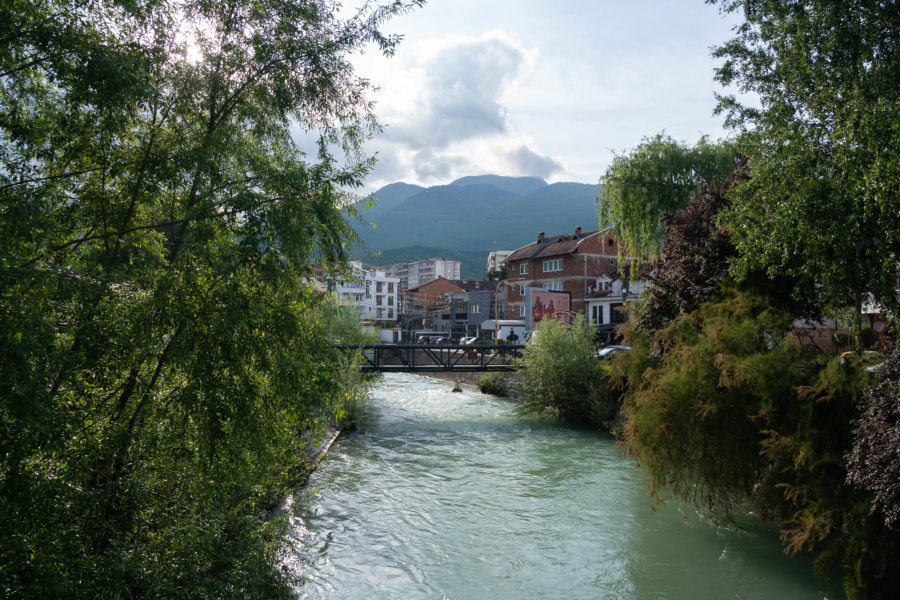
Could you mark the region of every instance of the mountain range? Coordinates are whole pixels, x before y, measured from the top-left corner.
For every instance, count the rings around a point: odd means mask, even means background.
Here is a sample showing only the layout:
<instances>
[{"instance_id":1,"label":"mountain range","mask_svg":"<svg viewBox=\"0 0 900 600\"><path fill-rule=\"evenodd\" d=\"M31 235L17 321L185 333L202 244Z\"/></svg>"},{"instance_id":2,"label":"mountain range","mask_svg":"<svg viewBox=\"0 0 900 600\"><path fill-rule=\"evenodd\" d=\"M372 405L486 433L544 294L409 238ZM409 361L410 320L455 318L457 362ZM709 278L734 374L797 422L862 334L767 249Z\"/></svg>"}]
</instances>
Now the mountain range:
<instances>
[{"instance_id":1,"label":"mountain range","mask_svg":"<svg viewBox=\"0 0 900 600\"><path fill-rule=\"evenodd\" d=\"M370 198L376 202L363 216L365 223L356 226L364 245L355 249L354 254L365 262L385 264L377 255L401 255L413 260L458 253L486 256L490 250L512 250L532 242L542 230L548 235L574 231L577 225L587 231L597 228L598 220L594 200L599 193L601 186L568 182L548 184L541 178L482 175L459 178L448 185L425 187L403 183L393 183L378 190ZM484 266L467 276L483 277Z\"/></svg>"}]
</instances>

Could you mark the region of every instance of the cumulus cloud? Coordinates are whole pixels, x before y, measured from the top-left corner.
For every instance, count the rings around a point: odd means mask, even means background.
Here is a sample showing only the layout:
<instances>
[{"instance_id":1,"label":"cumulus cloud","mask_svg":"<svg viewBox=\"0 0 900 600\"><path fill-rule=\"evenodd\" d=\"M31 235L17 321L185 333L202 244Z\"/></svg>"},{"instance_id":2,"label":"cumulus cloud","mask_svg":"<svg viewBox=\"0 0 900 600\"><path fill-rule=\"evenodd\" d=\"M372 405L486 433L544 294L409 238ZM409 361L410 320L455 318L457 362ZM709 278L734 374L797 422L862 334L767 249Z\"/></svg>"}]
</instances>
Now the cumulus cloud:
<instances>
[{"instance_id":1,"label":"cumulus cloud","mask_svg":"<svg viewBox=\"0 0 900 600\"><path fill-rule=\"evenodd\" d=\"M369 178L373 186L400 180L428 185L443 183L461 176L482 173L546 176L565 170L557 159L538 154L531 139L517 131L510 118L508 107L508 95L518 93L517 87L533 70L539 52L527 48L518 40L501 31L490 31L476 38L445 38L418 45L397 56L390 69L373 78L382 87L376 109L384 126L383 132L371 144L370 149L377 152L379 164Z\"/></svg>"},{"instance_id":2,"label":"cumulus cloud","mask_svg":"<svg viewBox=\"0 0 900 600\"><path fill-rule=\"evenodd\" d=\"M477 167L467 157L447 154L438 154L426 149L415 154L413 158L413 165L417 176L420 180L431 181L444 181L455 178L458 173L470 172Z\"/></svg>"},{"instance_id":3,"label":"cumulus cloud","mask_svg":"<svg viewBox=\"0 0 900 600\"><path fill-rule=\"evenodd\" d=\"M506 153L506 157L509 162L517 174L548 178L557 173L565 171L565 169L561 162L551 157L542 155L525 146L521 146Z\"/></svg>"},{"instance_id":4,"label":"cumulus cloud","mask_svg":"<svg viewBox=\"0 0 900 600\"><path fill-rule=\"evenodd\" d=\"M509 84L517 79L531 67L531 53L514 41L499 37L486 37L449 46L423 63L421 67L426 75L423 88L419 92L419 109L387 129L386 138L419 148L442 148L459 141L508 131L507 109L499 100Z\"/></svg>"}]
</instances>

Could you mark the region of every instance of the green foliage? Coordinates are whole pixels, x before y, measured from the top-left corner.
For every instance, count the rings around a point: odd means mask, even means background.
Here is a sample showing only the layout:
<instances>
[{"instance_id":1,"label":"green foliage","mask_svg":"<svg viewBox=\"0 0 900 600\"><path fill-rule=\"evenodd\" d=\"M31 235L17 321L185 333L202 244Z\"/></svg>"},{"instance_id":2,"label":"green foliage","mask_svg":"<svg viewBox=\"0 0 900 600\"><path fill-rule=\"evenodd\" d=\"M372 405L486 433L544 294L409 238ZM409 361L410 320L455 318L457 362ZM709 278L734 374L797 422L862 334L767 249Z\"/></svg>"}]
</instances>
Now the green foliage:
<instances>
[{"instance_id":1,"label":"green foliage","mask_svg":"<svg viewBox=\"0 0 900 600\"><path fill-rule=\"evenodd\" d=\"M896 450L900 447L900 345L896 345L886 359L876 370L880 380L865 390L863 398L864 405L860 417L854 425L852 451L848 457L848 482L862 486L874 494L871 512L890 529L900 532L900 456Z\"/></svg>"},{"instance_id":2,"label":"green foliage","mask_svg":"<svg viewBox=\"0 0 900 600\"><path fill-rule=\"evenodd\" d=\"M737 165L737 152L730 142L711 143L704 137L693 147L658 133L653 139L645 138L642 143L628 154L616 156L601 180L602 188L598 199L601 228L613 226L620 242L619 251L620 260L627 256L647 258L659 255L668 232L668 226L660 220L665 214L681 210L694 198L701 185L706 183L723 182Z\"/></svg>"},{"instance_id":3,"label":"green foliage","mask_svg":"<svg viewBox=\"0 0 900 600\"><path fill-rule=\"evenodd\" d=\"M477 379L476 384L482 393L490 394L501 397L506 395L506 390L503 373L494 372L486 372Z\"/></svg>"},{"instance_id":4,"label":"green foliage","mask_svg":"<svg viewBox=\"0 0 900 600\"><path fill-rule=\"evenodd\" d=\"M741 13L744 18L733 39L714 52L725 61L716 79L759 97L761 106L743 106L733 97L720 98L720 110L727 113L730 125L744 129L740 150L748 159L749 179L734 192L732 206L723 217L740 252L733 271L740 277L752 270L788 274L802 283L794 295L835 310L857 304L868 291L883 305L897 309L896 264L900 248L900 158L895 150L900 144L900 37L900 15L895 4L869 0L850 3L839 0L811 0L791 2L720 0L724 10Z\"/></svg>"},{"instance_id":5,"label":"green foliage","mask_svg":"<svg viewBox=\"0 0 900 600\"><path fill-rule=\"evenodd\" d=\"M468 276L479 278L483 277L487 252L491 250L514 249L534 241L538 232L572 232L576 225L586 226L596 220L594 200L601 186L569 182L544 185L530 192L517 185L497 185L485 182L468 185L434 186L408 197L384 212L378 211L378 203L373 209L371 220L377 227L360 227L360 236L368 247L386 252L406 246L442 248L467 254L473 250L482 250L484 257L472 265L475 270ZM445 256L442 252L414 258ZM516 178L498 178L514 184Z\"/></svg>"},{"instance_id":6,"label":"green foliage","mask_svg":"<svg viewBox=\"0 0 900 600\"><path fill-rule=\"evenodd\" d=\"M662 501L670 492L693 503L713 518L729 518L735 511L744 510L779 523L786 551L810 553L823 573L838 567L844 568L845 586L854 597L888 598L897 585L896 576L888 571L884 557L893 555L900 542L867 516L871 495L844 483L844 461L851 444L851 424L869 374L855 363L842 364L793 343L790 337L792 314L774 307L766 297L724 290L713 300L672 320L665 328L649 333L628 323L624 337L634 350L614 368L614 375L628 384L623 407L628 417L625 433L626 450L642 465L655 498ZM664 353L651 351L662 346Z\"/></svg>"},{"instance_id":7,"label":"green foliage","mask_svg":"<svg viewBox=\"0 0 900 600\"><path fill-rule=\"evenodd\" d=\"M582 315L578 315L570 327L552 320L545 320L540 323L532 341L525 349L523 357L520 361L519 384L516 391L520 401L518 408L520 412L603 424L614 418L618 411L618 393L612 389L605 370L595 357L595 331Z\"/></svg>"},{"instance_id":8,"label":"green foliage","mask_svg":"<svg viewBox=\"0 0 900 600\"><path fill-rule=\"evenodd\" d=\"M349 21L338 20L331 2L270 0L259 3L25 1L0 6L0 228L0 526L0 589L16 597L288 597L291 577L276 566L283 542L277 525L264 519L274 495L306 468L305 444L343 411L342 402L359 386L330 345L336 332L321 307L322 298L302 283L314 259L331 266L345 264L344 245L354 235L339 210L372 164L358 150L374 121L366 99L367 84L355 77L347 56L371 40L388 52L396 40L380 35L377 26L406 5L373 6ZM313 159L296 146L289 129L296 125L323 133ZM334 146L348 153L342 168L328 150ZM199 55L189 60L184 37L192 38Z\"/></svg>"},{"instance_id":9,"label":"green foliage","mask_svg":"<svg viewBox=\"0 0 900 600\"><path fill-rule=\"evenodd\" d=\"M502 281L506 280L508 276L507 272L509 268L505 262L496 270L489 270L486 275L486 279L489 281L497 280Z\"/></svg>"}]
</instances>

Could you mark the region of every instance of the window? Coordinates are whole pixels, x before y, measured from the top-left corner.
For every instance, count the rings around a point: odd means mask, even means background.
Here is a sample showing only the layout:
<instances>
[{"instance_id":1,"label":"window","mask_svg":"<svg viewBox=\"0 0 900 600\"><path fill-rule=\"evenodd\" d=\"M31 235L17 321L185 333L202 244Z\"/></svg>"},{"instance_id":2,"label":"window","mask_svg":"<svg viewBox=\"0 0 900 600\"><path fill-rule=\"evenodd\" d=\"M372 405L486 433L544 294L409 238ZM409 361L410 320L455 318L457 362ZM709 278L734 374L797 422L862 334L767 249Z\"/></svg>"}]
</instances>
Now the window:
<instances>
[{"instance_id":1,"label":"window","mask_svg":"<svg viewBox=\"0 0 900 600\"><path fill-rule=\"evenodd\" d=\"M519 314L524 317L526 314L524 305L523 305L519 307Z\"/></svg>"},{"instance_id":2,"label":"window","mask_svg":"<svg viewBox=\"0 0 900 600\"><path fill-rule=\"evenodd\" d=\"M475 314L480 313L480 305L475 303L471 303L469 305L468 304L469 312Z\"/></svg>"},{"instance_id":3,"label":"window","mask_svg":"<svg viewBox=\"0 0 900 600\"><path fill-rule=\"evenodd\" d=\"M550 291L563 291L563 282L551 282L549 283L544 283L543 286L544 289Z\"/></svg>"},{"instance_id":4,"label":"window","mask_svg":"<svg viewBox=\"0 0 900 600\"><path fill-rule=\"evenodd\" d=\"M595 305L591 307L592 309L591 324L598 324L602 322L602 306Z\"/></svg>"},{"instance_id":5,"label":"window","mask_svg":"<svg viewBox=\"0 0 900 600\"><path fill-rule=\"evenodd\" d=\"M526 262L524 262L519 264L519 273L522 274L528 274L529 272L529 264Z\"/></svg>"},{"instance_id":6,"label":"window","mask_svg":"<svg viewBox=\"0 0 900 600\"><path fill-rule=\"evenodd\" d=\"M626 316L624 313L617 309L622 307L624 305L622 303L610 304L610 321L613 323L622 323L626 321Z\"/></svg>"},{"instance_id":7,"label":"window","mask_svg":"<svg viewBox=\"0 0 900 600\"><path fill-rule=\"evenodd\" d=\"M521 296L525 296L526 294L526 286L524 285L520 285L519 288L519 293Z\"/></svg>"},{"instance_id":8,"label":"window","mask_svg":"<svg viewBox=\"0 0 900 600\"><path fill-rule=\"evenodd\" d=\"M545 260L543 263L543 272L549 272L560 271L562 270L563 260L561 259L555 259L553 260Z\"/></svg>"},{"instance_id":9,"label":"window","mask_svg":"<svg viewBox=\"0 0 900 600\"><path fill-rule=\"evenodd\" d=\"M388 293L394 293L394 283L392 282L388 282Z\"/></svg>"},{"instance_id":10,"label":"window","mask_svg":"<svg viewBox=\"0 0 900 600\"><path fill-rule=\"evenodd\" d=\"M376 282L376 292L379 293L383 293L383 282L379 281L380 282Z\"/></svg>"},{"instance_id":11,"label":"window","mask_svg":"<svg viewBox=\"0 0 900 600\"><path fill-rule=\"evenodd\" d=\"M388 317L389 319L393 319L394 314L392 309L388 309Z\"/></svg>"},{"instance_id":12,"label":"window","mask_svg":"<svg viewBox=\"0 0 900 600\"><path fill-rule=\"evenodd\" d=\"M610 246L614 246L615 244L615 242L613 238L609 238L608 241L608 245Z\"/></svg>"},{"instance_id":13,"label":"window","mask_svg":"<svg viewBox=\"0 0 900 600\"><path fill-rule=\"evenodd\" d=\"M383 303L383 296L381 295L376 295L376 305L381 306Z\"/></svg>"}]
</instances>

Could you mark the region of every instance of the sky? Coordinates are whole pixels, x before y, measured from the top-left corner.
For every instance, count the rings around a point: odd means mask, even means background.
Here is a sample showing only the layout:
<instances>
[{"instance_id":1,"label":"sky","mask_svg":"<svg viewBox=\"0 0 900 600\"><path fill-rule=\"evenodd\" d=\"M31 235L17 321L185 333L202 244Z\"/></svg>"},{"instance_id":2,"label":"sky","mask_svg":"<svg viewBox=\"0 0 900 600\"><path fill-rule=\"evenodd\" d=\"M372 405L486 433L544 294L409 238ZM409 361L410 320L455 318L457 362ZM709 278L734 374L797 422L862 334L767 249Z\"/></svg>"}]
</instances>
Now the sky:
<instances>
[{"instance_id":1,"label":"sky","mask_svg":"<svg viewBox=\"0 0 900 600\"><path fill-rule=\"evenodd\" d=\"M352 60L359 74L380 88L372 97L383 131L367 144L367 152L377 154L378 164L367 180L366 193L398 181L426 186L444 184L466 175L492 174L540 177L548 181L598 182L615 155L625 153L649 137L661 132L692 144L703 134L715 139L727 137L723 116L714 116L715 91L722 91L713 78L716 64L709 49L728 40L736 17L720 15L718 8L697 0L430 0L424 7L394 18L383 29L405 37L393 57L384 57L373 48Z\"/></svg>"}]
</instances>

